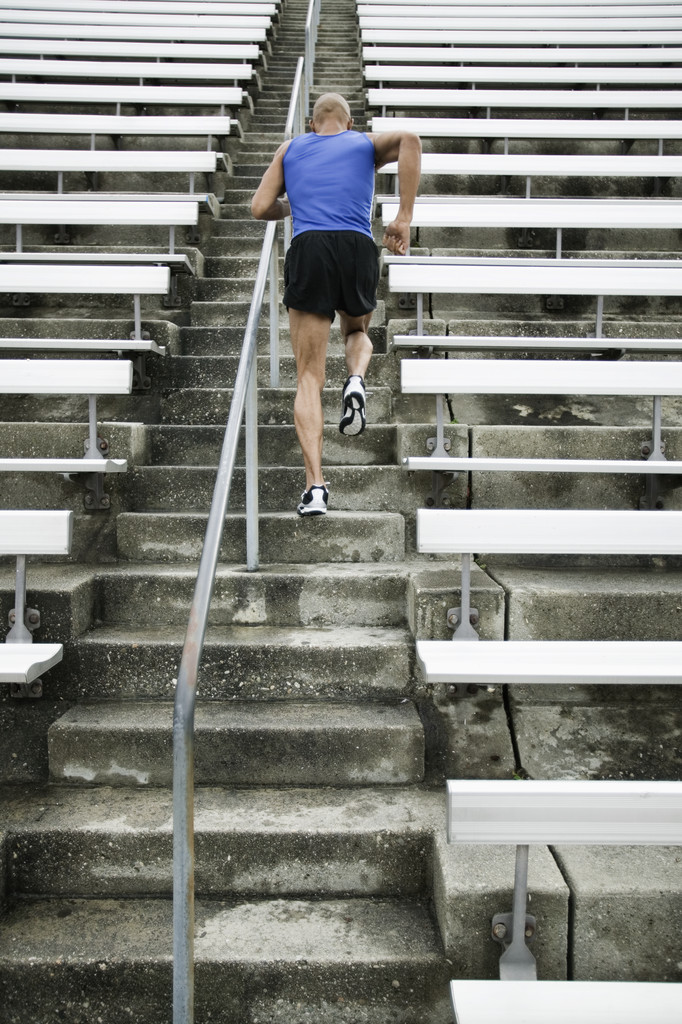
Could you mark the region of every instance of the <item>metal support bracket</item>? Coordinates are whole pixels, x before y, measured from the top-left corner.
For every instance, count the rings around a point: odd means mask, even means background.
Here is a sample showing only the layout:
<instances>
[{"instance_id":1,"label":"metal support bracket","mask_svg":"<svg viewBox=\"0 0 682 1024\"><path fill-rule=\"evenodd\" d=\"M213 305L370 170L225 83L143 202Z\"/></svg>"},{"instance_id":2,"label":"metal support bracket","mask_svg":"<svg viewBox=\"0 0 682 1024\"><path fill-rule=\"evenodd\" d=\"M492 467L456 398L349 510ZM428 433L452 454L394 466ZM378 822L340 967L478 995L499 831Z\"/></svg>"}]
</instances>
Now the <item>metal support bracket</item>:
<instances>
[{"instance_id":1,"label":"metal support bracket","mask_svg":"<svg viewBox=\"0 0 682 1024\"><path fill-rule=\"evenodd\" d=\"M87 473L78 475L84 478L85 493L83 501L86 511L105 511L109 510L111 502L110 497L104 490L103 481L103 474L99 473Z\"/></svg>"},{"instance_id":2,"label":"metal support bracket","mask_svg":"<svg viewBox=\"0 0 682 1024\"><path fill-rule=\"evenodd\" d=\"M15 306L26 306L26 307L30 305L30 293L12 293L12 305Z\"/></svg>"},{"instance_id":3,"label":"metal support bracket","mask_svg":"<svg viewBox=\"0 0 682 1024\"><path fill-rule=\"evenodd\" d=\"M15 606L9 613L8 619L10 626L5 642L9 644L16 643L33 643L33 633L40 625L40 612L36 609L26 608L26 559L25 555L18 555L16 562L15 599ZM39 678L28 684L10 684L10 695L17 698L28 698L35 699L42 696L42 682Z\"/></svg>"},{"instance_id":4,"label":"metal support bracket","mask_svg":"<svg viewBox=\"0 0 682 1024\"><path fill-rule=\"evenodd\" d=\"M398 300L398 307L402 310L411 310L416 308L417 299L415 293L401 293Z\"/></svg>"},{"instance_id":5,"label":"metal support bracket","mask_svg":"<svg viewBox=\"0 0 682 1024\"><path fill-rule=\"evenodd\" d=\"M148 390L151 385L151 379L146 370L146 353L141 353L133 354L132 360L133 368L133 390Z\"/></svg>"},{"instance_id":6,"label":"metal support bracket","mask_svg":"<svg viewBox=\"0 0 682 1024\"><path fill-rule=\"evenodd\" d=\"M163 304L165 308L177 308L181 306L181 301L178 296L177 279L177 275L171 272L169 291L163 298Z\"/></svg>"},{"instance_id":7,"label":"metal support bracket","mask_svg":"<svg viewBox=\"0 0 682 1024\"><path fill-rule=\"evenodd\" d=\"M478 610L471 607L471 555L464 552L461 556L461 606L449 609L447 613L447 620L449 628L454 628L453 641L478 641L480 638L473 626L479 622Z\"/></svg>"},{"instance_id":8,"label":"metal support bracket","mask_svg":"<svg viewBox=\"0 0 682 1024\"><path fill-rule=\"evenodd\" d=\"M186 241L188 245L198 245L201 241L201 234L198 227L189 226L186 231Z\"/></svg>"},{"instance_id":9,"label":"metal support bracket","mask_svg":"<svg viewBox=\"0 0 682 1024\"><path fill-rule=\"evenodd\" d=\"M661 438L662 429L661 396L655 396L653 402L652 437L641 444L641 452L647 461L665 461L665 443ZM645 474L645 494L640 498L639 505L640 510L660 510L665 506L661 494L661 478L659 474Z\"/></svg>"},{"instance_id":10,"label":"metal support bracket","mask_svg":"<svg viewBox=\"0 0 682 1024\"><path fill-rule=\"evenodd\" d=\"M54 236L54 240L55 244L66 245L71 243L71 236L66 225L60 225Z\"/></svg>"},{"instance_id":11,"label":"metal support bracket","mask_svg":"<svg viewBox=\"0 0 682 1024\"><path fill-rule=\"evenodd\" d=\"M562 311L564 308L564 299L562 296L552 295L550 296L546 296L545 301L545 308L549 311Z\"/></svg>"},{"instance_id":12,"label":"metal support bracket","mask_svg":"<svg viewBox=\"0 0 682 1024\"><path fill-rule=\"evenodd\" d=\"M513 899L513 908L511 914L499 914L494 916L492 922L492 937L505 947L500 959L500 980L537 980L537 967L535 958L526 943L534 939L536 931L536 918L526 913L528 859L529 849L528 845L517 845Z\"/></svg>"},{"instance_id":13,"label":"metal support bracket","mask_svg":"<svg viewBox=\"0 0 682 1024\"><path fill-rule=\"evenodd\" d=\"M536 243L537 235L535 230L527 228L522 228L520 235L517 236L517 244L518 248L533 248Z\"/></svg>"}]
</instances>

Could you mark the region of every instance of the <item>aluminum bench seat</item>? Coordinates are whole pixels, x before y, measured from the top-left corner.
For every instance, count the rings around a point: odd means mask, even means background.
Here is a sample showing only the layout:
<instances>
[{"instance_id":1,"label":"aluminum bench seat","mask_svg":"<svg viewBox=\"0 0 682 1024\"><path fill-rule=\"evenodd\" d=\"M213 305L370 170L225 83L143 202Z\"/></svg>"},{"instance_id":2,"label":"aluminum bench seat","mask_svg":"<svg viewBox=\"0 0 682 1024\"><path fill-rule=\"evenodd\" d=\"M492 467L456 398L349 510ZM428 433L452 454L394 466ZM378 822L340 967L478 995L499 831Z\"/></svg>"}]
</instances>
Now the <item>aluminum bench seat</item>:
<instances>
[{"instance_id":1,"label":"aluminum bench seat","mask_svg":"<svg viewBox=\"0 0 682 1024\"><path fill-rule=\"evenodd\" d=\"M682 48L674 45L645 46L627 45L622 46L608 45L595 45L583 47L565 46L550 48L525 45L511 46L463 46L454 44L450 46L428 45L416 46L412 44L397 46L375 44L364 46L362 52L363 62L381 61L389 63L446 65L463 63L470 64L484 63L521 65L535 63L542 65L571 64L577 65L592 64L676 64L682 59Z\"/></svg>"},{"instance_id":2,"label":"aluminum bench seat","mask_svg":"<svg viewBox=\"0 0 682 1024\"><path fill-rule=\"evenodd\" d=\"M590 66L574 67L560 66L544 67L536 64L528 66L469 65L465 66L439 65L416 66L412 63L384 65L366 65L363 70L365 81L372 83L406 82L412 85L432 83L440 84L457 83L473 84L484 83L536 83L542 85L563 85L584 84L633 86L638 85L657 85L680 86L680 69L675 67L641 66Z\"/></svg>"},{"instance_id":3,"label":"aluminum bench seat","mask_svg":"<svg viewBox=\"0 0 682 1024\"><path fill-rule=\"evenodd\" d=\"M97 12L103 10L129 12L156 12L160 9L158 0L106 0L104 7L101 0L1 0L0 9L59 10L90 12ZM279 10L280 0L269 2L262 0L166 0L163 5L163 14L186 14L197 15L217 13L244 13L248 10L263 14L274 14Z\"/></svg>"},{"instance_id":4,"label":"aluminum bench seat","mask_svg":"<svg viewBox=\"0 0 682 1024\"><path fill-rule=\"evenodd\" d=\"M516 139L557 139L587 141L600 140L658 140L661 145L664 140L679 140L682 136L682 122L677 120L589 119L501 118L392 117L376 116L369 119L369 130L376 132L399 130L411 131L424 138ZM3 123L0 119L0 130L5 130Z\"/></svg>"},{"instance_id":5,"label":"aluminum bench seat","mask_svg":"<svg viewBox=\"0 0 682 1024\"><path fill-rule=\"evenodd\" d=\"M643 45L665 46L669 44L679 46L682 42L682 31L676 28L646 29L641 27L628 30L619 30L613 27L601 30L551 29L538 29L531 31L528 27L515 29L484 28L478 29L452 28L432 29L406 26L401 28L361 27L361 42L363 46L370 44L432 44L440 47L449 44L464 46L527 46L531 44L539 47L602 46L606 44L614 46Z\"/></svg>"},{"instance_id":6,"label":"aluminum bench seat","mask_svg":"<svg viewBox=\"0 0 682 1024\"><path fill-rule=\"evenodd\" d=\"M241 127L238 121L222 115L201 116L170 115L166 116L144 115L137 116L97 114L15 113L0 113L0 133L19 134L82 135L93 139L100 134L112 137L130 136L207 137L209 145L213 138L223 139L229 137L234 128L241 135Z\"/></svg>"},{"instance_id":7,"label":"aluminum bench seat","mask_svg":"<svg viewBox=\"0 0 682 1024\"><path fill-rule=\"evenodd\" d=\"M536 351L561 353L580 352L591 354L610 351L627 352L682 353L682 339L675 338L589 337L558 336L482 335L435 334L407 335L395 334L389 342L389 351L407 350L478 351Z\"/></svg>"},{"instance_id":8,"label":"aluminum bench seat","mask_svg":"<svg viewBox=\"0 0 682 1024\"><path fill-rule=\"evenodd\" d=\"M368 107L401 110L415 107L420 109L433 108L532 108L558 110L589 109L678 109L682 104L682 89L651 89L647 90L625 89L586 89L578 90L509 88L505 89L473 89L369 88L367 92Z\"/></svg>"},{"instance_id":9,"label":"aluminum bench seat","mask_svg":"<svg viewBox=\"0 0 682 1024\"><path fill-rule=\"evenodd\" d=\"M180 25L85 24L46 24L41 20L34 22L2 22L2 38L21 38L62 39L113 40L174 42L179 41L213 42L218 35L223 43L236 42L266 44L268 30L264 27L252 27L224 26L219 29L214 26L197 23L187 24L184 18Z\"/></svg>"},{"instance_id":10,"label":"aluminum bench seat","mask_svg":"<svg viewBox=\"0 0 682 1024\"><path fill-rule=\"evenodd\" d=\"M530 845L669 846L682 846L682 783L584 780L448 780L446 837L449 844L512 845L516 847L512 911L492 916L492 933L504 949L499 961L500 981L451 983L451 994L457 1024L483 1024L493 1019L488 1014L497 990L498 1000L511 999L510 1020L525 1024L550 1020L563 1022L612 1020L628 1024L644 1019L657 1021L680 1020L681 985L644 982L538 982L536 960L526 941L527 937L540 941L535 917L528 913L528 866ZM617 1007L624 1007L624 1016L618 1016ZM655 1001L660 989L662 1002ZM486 645L457 645L479 648ZM606 1004L610 994L615 1002ZM639 1009L640 1017L630 1013ZM523 1010L523 996L528 1000Z\"/></svg>"},{"instance_id":11,"label":"aluminum bench seat","mask_svg":"<svg viewBox=\"0 0 682 1024\"><path fill-rule=\"evenodd\" d=\"M621 1024L640 1024L644 1020L654 1020L659 1024L682 1021L680 1006L682 999L681 985L675 983L619 981L501 981L457 979L451 982L450 988L455 1024L498 1024L500 1007L504 1007L505 1024L544 1024L551 1020L553 1024L603 1024L608 1019Z\"/></svg>"},{"instance_id":12,"label":"aluminum bench seat","mask_svg":"<svg viewBox=\"0 0 682 1024\"><path fill-rule=\"evenodd\" d=\"M433 5L411 0L396 2L389 0L360 0L357 5L358 15L390 18L413 17L448 17L486 19L509 18L534 20L544 18L557 18L578 20L599 18L599 20L647 17L651 18L679 14L679 5L672 3L645 3L589 5L585 2L569 5L564 3L542 2L531 4L517 3L505 5L499 2L482 5L445 0Z\"/></svg>"},{"instance_id":13,"label":"aluminum bench seat","mask_svg":"<svg viewBox=\"0 0 682 1024\"><path fill-rule=\"evenodd\" d=\"M53 25L87 27L100 25L111 26L151 27L156 29L193 27L210 28L228 32L233 28L267 30L272 25L272 15L256 13L207 13L188 17L187 13L169 13L163 10L148 11L112 10L101 8L84 12L67 8L40 9L22 8L0 8L0 21L4 26L15 23L25 25L35 22L43 26Z\"/></svg>"},{"instance_id":14,"label":"aluminum bench seat","mask_svg":"<svg viewBox=\"0 0 682 1024\"><path fill-rule=\"evenodd\" d=\"M16 570L14 620L0 649L0 683L9 684L15 694L37 697L42 694L41 675L62 660L63 648L62 643L34 643L32 633L26 621L26 558L30 555L64 556L70 554L73 529L73 513L69 511L0 510L0 556L12 556L16 558Z\"/></svg>"},{"instance_id":15,"label":"aluminum bench seat","mask_svg":"<svg viewBox=\"0 0 682 1024\"><path fill-rule=\"evenodd\" d=\"M240 86L190 86L103 84L74 84L55 82L38 83L8 82L0 81L0 101L7 103L49 103L113 105L118 106L125 104L130 105L217 106L223 114L226 108L239 107L249 96Z\"/></svg>"},{"instance_id":16,"label":"aluminum bench seat","mask_svg":"<svg viewBox=\"0 0 682 1024\"><path fill-rule=\"evenodd\" d=\"M254 67L248 63L225 63L217 64L208 62L182 63L176 62L172 63L113 60L109 61L95 60L49 60L30 58L6 58L0 58L0 76L24 76L65 79L72 78L98 78L139 79L141 84L144 79L160 80L169 79L173 80L250 81L254 76Z\"/></svg>"},{"instance_id":17,"label":"aluminum bench seat","mask_svg":"<svg viewBox=\"0 0 682 1024\"><path fill-rule=\"evenodd\" d=\"M225 61L252 61L263 60L262 48L256 43L231 43L183 42L152 40L110 40L47 38L38 36L26 38L0 38L0 53L8 55L27 54L69 57L123 59L143 59Z\"/></svg>"}]
</instances>

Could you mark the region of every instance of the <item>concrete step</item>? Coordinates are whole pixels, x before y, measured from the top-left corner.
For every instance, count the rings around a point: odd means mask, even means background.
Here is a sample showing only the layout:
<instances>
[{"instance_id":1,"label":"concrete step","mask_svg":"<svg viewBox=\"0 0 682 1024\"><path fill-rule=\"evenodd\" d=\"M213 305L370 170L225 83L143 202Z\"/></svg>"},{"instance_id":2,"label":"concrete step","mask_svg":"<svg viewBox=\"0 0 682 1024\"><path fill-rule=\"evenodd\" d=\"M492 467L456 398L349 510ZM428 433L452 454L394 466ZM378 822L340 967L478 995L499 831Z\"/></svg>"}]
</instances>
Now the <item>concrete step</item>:
<instances>
[{"instance_id":1,"label":"concrete step","mask_svg":"<svg viewBox=\"0 0 682 1024\"><path fill-rule=\"evenodd\" d=\"M219 388L186 388L164 391L161 406L161 419L162 423L195 424L226 423L232 397L232 389L227 387ZM287 424L292 422L295 388L277 388L261 387L258 391L259 419L263 422ZM367 403L367 421L370 426L374 423L386 423L392 420L392 393L388 387L371 387L372 394ZM341 412L341 388L325 388L322 395L324 417L326 423L338 425Z\"/></svg>"},{"instance_id":2,"label":"concrete step","mask_svg":"<svg viewBox=\"0 0 682 1024\"><path fill-rule=\"evenodd\" d=\"M225 431L221 426L159 426L148 428L148 437L151 443L150 462L176 465L217 464ZM339 432L329 431L325 453L325 463L386 464L399 461L398 444L398 428L394 425L377 425L356 438L352 448ZM300 465L301 455L293 425L264 425L259 428L258 441L261 458L275 465ZM243 453L237 459L243 464Z\"/></svg>"},{"instance_id":3,"label":"concrete step","mask_svg":"<svg viewBox=\"0 0 682 1024\"><path fill-rule=\"evenodd\" d=\"M261 625L319 627L353 625L404 627L407 621L410 582L413 574L421 590L414 603L425 604L428 578L437 567L424 566L422 559L408 562L334 563L262 563L257 573L245 571L245 566L218 565L209 614L210 625ZM196 578L197 564L121 564L110 572L102 570L93 582L92 573L82 569L65 577L66 566L45 567L37 577L34 593L53 635L76 636L91 626L96 608L98 620L135 627L156 622L162 607L165 623L182 626L187 624ZM8 569L0 572L0 597L3 607L13 600L14 574ZM63 592L72 608L70 616L64 611L61 619L53 620L53 609ZM452 589L452 574L447 581Z\"/></svg>"},{"instance_id":4,"label":"concrete step","mask_svg":"<svg viewBox=\"0 0 682 1024\"><path fill-rule=\"evenodd\" d=\"M431 492L431 481L419 479L423 474L408 474L398 466L351 466L332 466L326 474L329 484L329 512L322 523L305 523L324 537L331 531L338 514L348 512L361 517L372 512L389 512L407 516L412 520L418 507L423 507ZM212 498L216 474L215 467L184 467L146 466L135 469L132 477L137 511L194 512L204 514ZM299 468L286 466L261 468L259 475L259 497L261 513L281 513L285 522L289 520L289 528L302 529L299 518L293 515L304 486L303 465ZM244 470L236 468L230 495L230 507L236 512L244 510ZM466 507L466 481L459 476L447 489L453 507ZM412 550L412 526L408 528L407 550Z\"/></svg>"},{"instance_id":5,"label":"concrete step","mask_svg":"<svg viewBox=\"0 0 682 1024\"><path fill-rule=\"evenodd\" d=\"M413 704L338 704L211 702L196 706L194 782L201 786L381 786L421 782L424 772L424 740L421 722ZM127 702L112 704L79 705L61 717L49 730L50 775L53 781L92 783L117 786L171 786L173 773L172 740L173 704ZM253 752L257 749L260 755L254 764Z\"/></svg>"},{"instance_id":6,"label":"concrete step","mask_svg":"<svg viewBox=\"0 0 682 1024\"><path fill-rule=\"evenodd\" d=\"M201 693L207 699L277 700L281 699L386 700L412 696L411 662L414 648L408 633L402 629L361 628L357 626L309 629L262 626L214 627L208 629L201 668ZM50 690L55 699L83 700L91 698L94 685L100 699L172 699L186 628L179 626L140 627L131 633L130 627L100 626L71 644L62 662L50 672Z\"/></svg>"},{"instance_id":7,"label":"concrete step","mask_svg":"<svg viewBox=\"0 0 682 1024\"><path fill-rule=\"evenodd\" d=\"M262 1020L296 1022L324 1020L443 1024L450 1019L446 1001L448 969L426 903L412 899L274 900L225 902L199 901L195 908L197 980L195 1005L198 1019ZM27 1024L50 1017L56 1007L68 1007L72 1024L89 1024L98 1018L106 1024L128 1019L153 1024L167 1024L172 992L172 906L170 900L73 900L22 901L0 921L0 976L5 993L6 1014L18 1024ZM32 985L26 986L25 970L30 957Z\"/></svg>"},{"instance_id":8,"label":"concrete step","mask_svg":"<svg viewBox=\"0 0 682 1024\"><path fill-rule=\"evenodd\" d=\"M231 385L235 379L239 362L240 346L235 355L201 356L179 356L161 363L155 378L162 388L212 388ZM378 353L370 365L366 385L370 393L367 399L368 410L373 398L373 387L397 387L399 379L399 363L395 356ZM348 371L338 335L330 339L330 349L326 363L326 373L328 381L338 384L339 390L345 382ZM290 352L288 336L279 338L282 352L279 359L280 383L283 388L293 388L296 384L296 368L294 359ZM258 358L258 385L268 387L270 375L270 355L263 355ZM342 402L339 397L339 416Z\"/></svg>"},{"instance_id":9,"label":"concrete step","mask_svg":"<svg viewBox=\"0 0 682 1024\"><path fill-rule=\"evenodd\" d=\"M284 513L262 513L259 518L259 553L264 562L289 561L300 564L308 562L355 562L400 561L405 555L405 529L403 517L397 513L339 511L333 516L313 517L322 521L313 524L292 518L293 511ZM208 518L207 514L174 512L122 513L117 519L117 537L119 556L135 561L196 561L201 555ZM227 514L221 547L221 557L224 561L243 563L246 559L245 516Z\"/></svg>"},{"instance_id":10,"label":"concrete step","mask_svg":"<svg viewBox=\"0 0 682 1024\"><path fill-rule=\"evenodd\" d=\"M350 788L313 787L299 789L196 787L195 802L197 894L213 897L313 897L317 891L329 897L415 896L424 891L430 857L431 833L444 814L442 793L421 786L380 788L373 785ZM116 898L128 896L171 896L171 863L172 799L168 789L137 786L136 791L115 787L50 785L21 791L21 806L16 796L2 803L11 835L8 845L11 869L8 887L13 896ZM91 864L89 872L75 872L68 867L71 861ZM353 860L362 856L365 868L357 872Z\"/></svg>"}]
</instances>

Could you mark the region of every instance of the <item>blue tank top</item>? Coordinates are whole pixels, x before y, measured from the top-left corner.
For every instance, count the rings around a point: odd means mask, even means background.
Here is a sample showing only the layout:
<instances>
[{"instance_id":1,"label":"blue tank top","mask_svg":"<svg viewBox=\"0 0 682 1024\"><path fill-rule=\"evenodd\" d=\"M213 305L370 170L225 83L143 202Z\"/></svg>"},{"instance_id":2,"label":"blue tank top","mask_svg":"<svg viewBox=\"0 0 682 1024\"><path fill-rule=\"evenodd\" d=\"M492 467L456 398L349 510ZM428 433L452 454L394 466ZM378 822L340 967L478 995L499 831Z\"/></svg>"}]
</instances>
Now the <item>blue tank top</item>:
<instances>
[{"instance_id":1,"label":"blue tank top","mask_svg":"<svg viewBox=\"0 0 682 1024\"><path fill-rule=\"evenodd\" d=\"M332 135L320 135L311 133L298 136L291 141L283 158L283 167L286 190L292 211L294 236L309 230L354 230L371 237L371 212L374 188L375 153L373 142L364 134L350 130Z\"/></svg>"}]
</instances>

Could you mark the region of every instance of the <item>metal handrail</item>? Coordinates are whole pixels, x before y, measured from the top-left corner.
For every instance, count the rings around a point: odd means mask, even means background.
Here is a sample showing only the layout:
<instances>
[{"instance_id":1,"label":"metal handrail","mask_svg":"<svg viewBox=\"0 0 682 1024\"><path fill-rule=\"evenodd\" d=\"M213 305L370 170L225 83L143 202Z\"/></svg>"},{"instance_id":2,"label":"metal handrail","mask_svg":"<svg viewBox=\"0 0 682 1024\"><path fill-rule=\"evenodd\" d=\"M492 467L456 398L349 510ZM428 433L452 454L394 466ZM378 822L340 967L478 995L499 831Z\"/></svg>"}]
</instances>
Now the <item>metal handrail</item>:
<instances>
[{"instance_id":1,"label":"metal handrail","mask_svg":"<svg viewBox=\"0 0 682 1024\"><path fill-rule=\"evenodd\" d=\"M270 353L271 387L279 385L279 315L277 221L267 224L225 433L176 686L173 726L173 1024L194 1024L194 716L200 664L242 423L245 413L246 435L246 522L247 570L258 569L257 332L268 278L270 282ZM301 123L301 82L305 79L303 58L299 58L286 124L291 133Z\"/></svg>"},{"instance_id":2,"label":"metal handrail","mask_svg":"<svg viewBox=\"0 0 682 1024\"><path fill-rule=\"evenodd\" d=\"M310 92L312 88L317 34L320 18L321 0L310 0L305 27L305 115L308 116L310 105Z\"/></svg>"}]
</instances>

